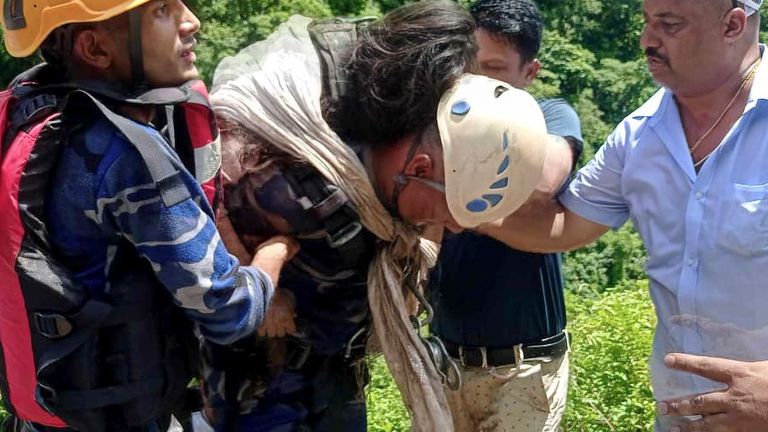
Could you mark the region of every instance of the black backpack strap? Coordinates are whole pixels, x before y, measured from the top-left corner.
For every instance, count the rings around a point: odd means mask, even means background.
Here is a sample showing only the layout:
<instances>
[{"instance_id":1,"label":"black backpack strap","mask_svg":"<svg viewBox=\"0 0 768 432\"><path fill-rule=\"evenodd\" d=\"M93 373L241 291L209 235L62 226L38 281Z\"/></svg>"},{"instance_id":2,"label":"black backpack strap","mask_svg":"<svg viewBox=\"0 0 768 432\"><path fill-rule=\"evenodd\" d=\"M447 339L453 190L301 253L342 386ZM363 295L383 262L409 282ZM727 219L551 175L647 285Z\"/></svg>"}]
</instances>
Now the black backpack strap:
<instances>
[{"instance_id":1,"label":"black backpack strap","mask_svg":"<svg viewBox=\"0 0 768 432\"><path fill-rule=\"evenodd\" d=\"M12 98L7 120L7 126L2 137L2 151L0 154L5 153L19 132L37 124L56 111L59 107L60 98L55 93L36 93L33 91L34 87L21 84L12 88Z\"/></svg>"},{"instance_id":2,"label":"black backpack strap","mask_svg":"<svg viewBox=\"0 0 768 432\"><path fill-rule=\"evenodd\" d=\"M357 268L367 262L371 252L370 243L356 211L352 206L343 190L334 185L330 185L317 171L306 167L296 167L284 171L285 177L299 198L299 203L305 211L312 213L315 218L322 223L326 231L326 240L329 246L339 252L345 264L351 268Z\"/></svg>"},{"instance_id":3,"label":"black backpack strap","mask_svg":"<svg viewBox=\"0 0 768 432\"><path fill-rule=\"evenodd\" d=\"M308 29L311 40L319 57L322 75L322 94L332 100L338 100L346 96L348 92L348 72L345 67L349 60L354 43L357 39L359 29L376 20L376 17L361 17L352 19L336 18L314 21L309 24Z\"/></svg>"},{"instance_id":4,"label":"black backpack strap","mask_svg":"<svg viewBox=\"0 0 768 432\"><path fill-rule=\"evenodd\" d=\"M101 325L113 313L113 307L109 304L94 299L86 302L77 314L77 320L62 315L35 313L32 317L35 330L46 338L59 340L48 348L39 353L37 373L42 374L48 368L74 352L94 336ZM56 391L38 382L37 392L38 403L50 412L53 408L50 402L56 400Z\"/></svg>"},{"instance_id":5,"label":"black backpack strap","mask_svg":"<svg viewBox=\"0 0 768 432\"><path fill-rule=\"evenodd\" d=\"M149 172L159 191L165 206L170 207L185 201L191 197L190 193L182 178L182 173L171 163L170 158L163 150L158 140L146 131L137 123L112 111L94 96L85 91L77 90L69 96L82 95L98 109L104 117L112 123L134 146L140 154Z\"/></svg>"},{"instance_id":6,"label":"black backpack strap","mask_svg":"<svg viewBox=\"0 0 768 432\"><path fill-rule=\"evenodd\" d=\"M37 373L41 376L50 367L73 353L86 343L94 338L100 329L138 321L145 319L152 313L145 304L135 303L121 303L115 306L106 302L91 298L76 313L65 314L37 312L31 314L33 327L37 333L51 341L48 348L39 353ZM84 390L57 390L38 382L38 402L49 411L60 411L87 410L120 404L162 387L165 383L158 370L158 377L148 377L139 381L120 385Z\"/></svg>"}]
</instances>

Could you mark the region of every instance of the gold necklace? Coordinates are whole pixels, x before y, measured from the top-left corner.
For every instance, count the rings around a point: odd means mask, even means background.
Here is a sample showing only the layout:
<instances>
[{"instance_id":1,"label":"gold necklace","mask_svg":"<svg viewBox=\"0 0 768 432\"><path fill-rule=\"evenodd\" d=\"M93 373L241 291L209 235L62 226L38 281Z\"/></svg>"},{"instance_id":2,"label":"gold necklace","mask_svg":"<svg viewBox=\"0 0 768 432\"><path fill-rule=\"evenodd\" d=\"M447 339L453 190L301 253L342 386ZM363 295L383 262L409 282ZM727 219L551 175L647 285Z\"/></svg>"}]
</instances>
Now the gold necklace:
<instances>
[{"instance_id":1,"label":"gold necklace","mask_svg":"<svg viewBox=\"0 0 768 432\"><path fill-rule=\"evenodd\" d=\"M754 77L758 67L761 62L761 58L758 58L750 68L736 92L729 102L726 107L716 120L710 127L697 141L689 150L692 157L695 151L720 123L729 110L730 110L737 99L747 85ZM707 160L710 155L722 145L722 140L721 143L701 159L693 164L696 169Z\"/></svg>"}]
</instances>

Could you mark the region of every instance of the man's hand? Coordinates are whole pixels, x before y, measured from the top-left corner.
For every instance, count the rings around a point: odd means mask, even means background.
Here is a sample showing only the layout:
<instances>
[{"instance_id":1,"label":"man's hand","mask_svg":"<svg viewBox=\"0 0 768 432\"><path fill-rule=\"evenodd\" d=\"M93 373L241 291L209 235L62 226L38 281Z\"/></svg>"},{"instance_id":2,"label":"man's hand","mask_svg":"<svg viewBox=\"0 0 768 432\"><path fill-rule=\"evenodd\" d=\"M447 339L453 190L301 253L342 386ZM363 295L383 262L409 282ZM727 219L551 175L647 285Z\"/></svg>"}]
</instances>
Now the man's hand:
<instances>
[{"instance_id":1,"label":"man's hand","mask_svg":"<svg viewBox=\"0 0 768 432\"><path fill-rule=\"evenodd\" d=\"M266 313L266 317L258 329L258 335L264 337L282 337L296 332L295 319L296 315L295 310L295 299L292 293L286 289L278 288L275 292Z\"/></svg>"},{"instance_id":2,"label":"man's hand","mask_svg":"<svg viewBox=\"0 0 768 432\"><path fill-rule=\"evenodd\" d=\"M269 275L274 286L278 286L280 272L284 264L291 260L299 250L299 245L296 241L289 237L281 235L277 235L265 241L257 246L251 265L260 269Z\"/></svg>"},{"instance_id":3,"label":"man's hand","mask_svg":"<svg viewBox=\"0 0 768 432\"><path fill-rule=\"evenodd\" d=\"M712 357L706 357L675 353L665 356L665 364L671 368L692 373L728 385L727 389L704 394L694 395L678 399L659 402L658 410L661 415L678 416L689 416L702 415L701 419L672 428L672 432L755 432L768 430L768 361L752 362L744 362Z\"/></svg>"}]
</instances>

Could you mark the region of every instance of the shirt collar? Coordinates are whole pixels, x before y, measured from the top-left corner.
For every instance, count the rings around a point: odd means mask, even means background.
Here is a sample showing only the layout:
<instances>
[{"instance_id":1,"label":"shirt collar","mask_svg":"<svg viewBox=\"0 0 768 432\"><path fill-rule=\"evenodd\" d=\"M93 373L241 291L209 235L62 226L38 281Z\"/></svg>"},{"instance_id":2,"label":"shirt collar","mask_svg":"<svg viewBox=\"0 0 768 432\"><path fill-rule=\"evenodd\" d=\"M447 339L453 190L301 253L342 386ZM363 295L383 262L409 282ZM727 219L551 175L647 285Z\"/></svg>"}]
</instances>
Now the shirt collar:
<instances>
[{"instance_id":1,"label":"shirt collar","mask_svg":"<svg viewBox=\"0 0 768 432\"><path fill-rule=\"evenodd\" d=\"M758 100L768 100L768 64L767 66L768 60L766 52L766 46L764 44L760 44L761 62L757 69L752 87L749 94L748 105L750 105Z\"/></svg>"}]
</instances>

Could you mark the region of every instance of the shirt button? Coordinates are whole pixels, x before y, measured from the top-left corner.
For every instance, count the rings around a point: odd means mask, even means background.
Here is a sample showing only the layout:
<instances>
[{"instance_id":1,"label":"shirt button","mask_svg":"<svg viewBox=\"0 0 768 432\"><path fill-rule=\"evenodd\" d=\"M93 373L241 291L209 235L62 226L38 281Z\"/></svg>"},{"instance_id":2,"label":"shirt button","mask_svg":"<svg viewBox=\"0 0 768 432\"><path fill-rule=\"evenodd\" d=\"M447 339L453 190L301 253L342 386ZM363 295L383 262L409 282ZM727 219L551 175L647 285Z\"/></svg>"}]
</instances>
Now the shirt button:
<instances>
[{"instance_id":1,"label":"shirt button","mask_svg":"<svg viewBox=\"0 0 768 432\"><path fill-rule=\"evenodd\" d=\"M694 260L689 258L687 261L687 265L690 267L692 267L694 264Z\"/></svg>"},{"instance_id":2,"label":"shirt button","mask_svg":"<svg viewBox=\"0 0 768 432\"><path fill-rule=\"evenodd\" d=\"M698 192L695 194L695 198L698 200L700 200L704 197L704 193L700 192Z\"/></svg>"}]
</instances>

